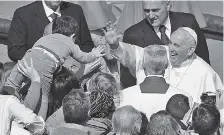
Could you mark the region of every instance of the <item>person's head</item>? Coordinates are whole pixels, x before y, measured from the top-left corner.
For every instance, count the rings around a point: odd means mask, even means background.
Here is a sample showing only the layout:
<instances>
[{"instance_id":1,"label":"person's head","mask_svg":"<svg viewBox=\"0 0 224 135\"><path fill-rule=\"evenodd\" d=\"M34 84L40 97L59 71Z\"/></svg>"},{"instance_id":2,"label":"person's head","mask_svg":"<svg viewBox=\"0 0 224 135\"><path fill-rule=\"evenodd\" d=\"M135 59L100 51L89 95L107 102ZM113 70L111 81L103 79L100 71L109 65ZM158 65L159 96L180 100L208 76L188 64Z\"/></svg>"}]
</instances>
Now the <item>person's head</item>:
<instances>
[{"instance_id":1,"label":"person's head","mask_svg":"<svg viewBox=\"0 0 224 135\"><path fill-rule=\"evenodd\" d=\"M112 110L113 106L113 97L109 95L109 94L104 91L98 90L94 90L96 91L92 91L90 95L90 100L91 106L89 112L89 117L92 118L104 118L108 116L110 112L114 111Z\"/></svg>"},{"instance_id":2,"label":"person's head","mask_svg":"<svg viewBox=\"0 0 224 135\"><path fill-rule=\"evenodd\" d=\"M175 118L180 119L178 120L182 120L187 112L188 112L190 108L189 101L188 97L182 94L175 94L177 95L173 95L169 100L167 103L166 107L166 111L172 116Z\"/></svg>"},{"instance_id":3,"label":"person's head","mask_svg":"<svg viewBox=\"0 0 224 135\"><path fill-rule=\"evenodd\" d=\"M157 113L151 118L149 123L148 126L147 131L147 135L178 135L183 132L180 126L172 116L168 114L164 113L164 111L161 113Z\"/></svg>"},{"instance_id":4,"label":"person's head","mask_svg":"<svg viewBox=\"0 0 224 135\"><path fill-rule=\"evenodd\" d=\"M143 0L143 8L146 18L150 24L154 27L158 27L165 23L165 21L167 20L169 13L170 8L171 10L171 2L168 0L162 1L158 0L160 1L155 0L149 1L145 0L144 2Z\"/></svg>"},{"instance_id":5,"label":"person's head","mask_svg":"<svg viewBox=\"0 0 224 135\"><path fill-rule=\"evenodd\" d=\"M66 94L67 95L72 89L76 89L80 88L79 82L78 81L70 71L69 71L65 68L63 68L63 71L55 76L54 80L53 80L51 89L54 100L57 101L57 106L60 107L62 103L62 101Z\"/></svg>"},{"instance_id":6,"label":"person's head","mask_svg":"<svg viewBox=\"0 0 224 135\"><path fill-rule=\"evenodd\" d=\"M45 4L50 8L55 11L61 4L63 1L61 0L44 0Z\"/></svg>"},{"instance_id":7,"label":"person's head","mask_svg":"<svg viewBox=\"0 0 224 135\"><path fill-rule=\"evenodd\" d=\"M50 22L45 28L43 36L45 36L51 34L52 34L52 28L53 22Z\"/></svg>"},{"instance_id":8,"label":"person's head","mask_svg":"<svg viewBox=\"0 0 224 135\"><path fill-rule=\"evenodd\" d=\"M118 108L114 113L112 119L112 125L114 132L118 135L140 135L145 134L147 125L148 124L148 120L146 116L142 113L133 107L131 106L123 106L125 107Z\"/></svg>"},{"instance_id":9,"label":"person's head","mask_svg":"<svg viewBox=\"0 0 224 135\"><path fill-rule=\"evenodd\" d=\"M193 111L192 120L192 124L195 132L198 133L200 134L198 135L212 135L218 130L220 123L220 113L216 106L214 105L210 105L202 103Z\"/></svg>"},{"instance_id":10,"label":"person's head","mask_svg":"<svg viewBox=\"0 0 224 135\"><path fill-rule=\"evenodd\" d=\"M165 72L166 67L167 69L168 64L168 60L166 48L160 45L149 45L151 46L147 46L144 50L143 61L143 67L145 71L146 75L163 75Z\"/></svg>"},{"instance_id":11,"label":"person's head","mask_svg":"<svg viewBox=\"0 0 224 135\"><path fill-rule=\"evenodd\" d=\"M93 77L90 82L88 89L89 92L97 90L106 91L106 93L107 93L111 96L117 95L120 89L120 87L118 83L114 77L111 74L100 72L96 74L97 75Z\"/></svg>"},{"instance_id":12,"label":"person's head","mask_svg":"<svg viewBox=\"0 0 224 135\"><path fill-rule=\"evenodd\" d=\"M196 32L192 29L187 27L181 27L176 30L176 31L172 33L171 38L170 37L171 42L169 45L170 61L173 66L179 66L188 59L192 56L196 48L197 44L197 36Z\"/></svg>"},{"instance_id":13,"label":"person's head","mask_svg":"<svg viewBox=\"0 0 224 135\"><path fill-rule=\"evenodd\" d=\"M64 115L64 119L66 123L73 123L82 125L83 124L87 121L88 117L88 112L90 108L90 104L88 95L86 95L82 89L74 89L65 96L62 102L63 113Z\"/></svg>"},{"instance_id":14,"label":"person's head","mask_svg":"<svg viewBox=\"0 0 224 135\"><path fill-rule=\"evenodd\" d=\"M53 21L52 28L52 32L53 34L56 33L64 35L68 37L74 38L72 39L75 40L75 38L78 28L79 27L77 22L73 17L69 16L60 16L62 17L58 17Z\"/></svg>"},{"instance_id":15,"label":"person's head","mask_svg":"<svg viewBox=\"0 0 224 135\"><path fill-rule=\"evenodd\" d=\"M161 110L157 112L152 114L150 117L150 121L155 117L157 117L159 115L170 115L167 111L163 110Z\"/></svg>"}]
</instances>

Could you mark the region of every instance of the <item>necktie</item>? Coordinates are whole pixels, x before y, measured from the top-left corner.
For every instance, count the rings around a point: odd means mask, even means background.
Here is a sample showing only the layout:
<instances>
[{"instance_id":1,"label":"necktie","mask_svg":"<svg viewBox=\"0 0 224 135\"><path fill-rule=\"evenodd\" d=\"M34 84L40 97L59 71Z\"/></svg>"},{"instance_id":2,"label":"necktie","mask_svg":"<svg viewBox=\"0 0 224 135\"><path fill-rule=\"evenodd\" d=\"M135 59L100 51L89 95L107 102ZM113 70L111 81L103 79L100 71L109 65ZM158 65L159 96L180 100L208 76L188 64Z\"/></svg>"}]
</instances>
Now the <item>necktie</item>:
<instances>
[{"instance_id":1,"label":"necktie","mask_svg":"<svg viewBox=\"0 0 224 135\"><path fill-rule=\"evenodd\" d=\"M166 27L163 25L162 24L159 28L159 30L161 33L161 41L166 45L167 45L171 42L170 41L165 32L166 31Z\"/></svg>"},{"instance_id":2,"label":"necktie","mask_svg":"<svg viewBox=\"0 0 224 135\"><path fill-rule=\"evenodd\" d=\"M53 22L58 16L56 13L52 13L49 17L53 18L52 19Z\"/></svg>"}]
</instances>

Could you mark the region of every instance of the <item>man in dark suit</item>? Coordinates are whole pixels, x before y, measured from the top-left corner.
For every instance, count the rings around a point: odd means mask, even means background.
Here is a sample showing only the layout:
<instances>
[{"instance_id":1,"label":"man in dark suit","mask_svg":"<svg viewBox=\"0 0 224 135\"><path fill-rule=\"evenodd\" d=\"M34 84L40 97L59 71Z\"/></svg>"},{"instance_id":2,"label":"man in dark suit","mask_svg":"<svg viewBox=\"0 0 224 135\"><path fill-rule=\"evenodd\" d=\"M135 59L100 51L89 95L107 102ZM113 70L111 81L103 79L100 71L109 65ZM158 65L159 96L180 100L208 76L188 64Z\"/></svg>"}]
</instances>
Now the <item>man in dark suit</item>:
<instances>
[{"instance_id":1,"label":"man in dark suit","mask_svg":"<svg viewBox=\"0 0 224 135\"><path fill-rule=\"evenodd\" d=\"M93 44L87 24L81 6L59 0L55 1L49 1L44 0L40 1L36 1L30 4L20 8L15 11L10 28L8 35L8 39L10 43L8 46L8 55L10 59L16 62L22 58L28 49L30 49L39 38L43 36L44 29L47 24L51 22L55 17L60 16L72 16L77 22L79 26L79 30L77 34L77 43L80 47L82 51L88 52L92 50L93 46Z\"/></svg>"},{"instance_id":2,"label":"man in dark suit","mask_svg":"<svg viewBox=\"0 0 224 135\"><path fill-rule=\"evenodd\" d=\"M189 27L196 31L196 32L198 36L198 41L196 50L196 54L210 64L208 48L207 45L206 40L194 16L194 15L187 13L173 12L169 11L171 7L171 2L169 1L144 1L143 4L143 8L146 18L140 22L134 25L127 29L124 33L123 42L140 46L141 47L145 47L149 45L158 44L163 45L167 45L169 44L169 40L171 33L178 29L176 28L183 27ZM132 86L136 84L136 80L130 73L127 67L125 67L121 65L121 84L122 82L124 88L126 88Z\"/></svg>"}]
</instances>

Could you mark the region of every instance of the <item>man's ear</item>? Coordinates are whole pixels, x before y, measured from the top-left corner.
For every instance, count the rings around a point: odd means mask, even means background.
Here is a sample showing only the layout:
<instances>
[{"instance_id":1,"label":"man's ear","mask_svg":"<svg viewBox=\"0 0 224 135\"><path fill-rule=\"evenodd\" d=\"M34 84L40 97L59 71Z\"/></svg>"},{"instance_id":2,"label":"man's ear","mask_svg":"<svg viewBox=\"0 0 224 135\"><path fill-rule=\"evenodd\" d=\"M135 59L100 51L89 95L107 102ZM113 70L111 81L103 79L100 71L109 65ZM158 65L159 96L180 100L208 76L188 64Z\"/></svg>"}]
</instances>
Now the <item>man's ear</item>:
<instances>
[{"instance_id":1,"label":"man's ear","mask_svg":"<svg viewBox=\"0 0 224 135\"><path fill-rule=\"evenodd\" d=\"M187 52L188 56L192 55L195 51L196 47L193 45L192 44L189 48L188 53Z\"/></svg>"},{"instance_id":2,"label":"man's ear","mask_svg":"<svg viewBox=\"0 0 224 135\"><path fill-rule=\"evenodd\" d=\"M170 11L171 11L171 10L173 6L173 1L168 0L167 3L167 10Z\"/></svg>"}]
</instances>

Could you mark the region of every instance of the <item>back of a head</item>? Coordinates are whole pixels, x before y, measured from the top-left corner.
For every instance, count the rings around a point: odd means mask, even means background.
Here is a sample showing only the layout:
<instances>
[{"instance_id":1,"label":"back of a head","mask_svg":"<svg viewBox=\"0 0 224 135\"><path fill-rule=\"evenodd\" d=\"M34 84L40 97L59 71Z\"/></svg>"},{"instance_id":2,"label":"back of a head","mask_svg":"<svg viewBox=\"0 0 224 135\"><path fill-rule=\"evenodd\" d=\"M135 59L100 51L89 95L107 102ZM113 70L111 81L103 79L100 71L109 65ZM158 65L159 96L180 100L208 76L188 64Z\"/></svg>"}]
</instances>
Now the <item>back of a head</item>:
<instances>
[{"instance_id":1,"label":"back of a head","mask_svg":"<svg viewBox=\"0 0 224 135\"><path fill-rule=\"evenodd\" d=\"M167 103L166 107L166 111L172 116L177 119L182 120L185 114L189 111L190 107L188 97L184 95L180 94L176 94L172 96Z\"/></svg>"},{"instance_id":2,"label":"back of a head","mask_svg":"<svg viewBox=\"0 0 224 135\"><path fill-rule=\"evenodd\" d=\"M112 124L114 132L116 132L116 134L123 135L139 135L144 133L140 133L142 132L146 132L144 131L146 130L141 128L145 126L148 124L148 120L146 116L144 115L142 115L142 113L131 106L123 106L125 107L118 108L114 113L112 119Z\"/></svg>"},{"instance_id":3,"label":"back of a head","mask_svg":"<svg viewBox=\"0 0 224 135\"><path fill-rule=\"evenodd\" d=\"M148 125L147 134L148 135L179 135L180 126L178 124L174 118L168 114L162 113L160 114L154 115L154 116L150 121Z\"/></svg>"},{"instance_id":4,"label":"back of a head","mask_svg":"<svg viewBox=\"0 0 224 135\"><path fill-rule=\"evenodd\" d=\"M199 133L199 135L212 135L218 130L220 123L220 113L216 106L214 105L210 105L201 103L193 112L192 121L193 127L196 133Z\"/></svg>"},{"instance_id":5,"label":"back of a head","mask_svg":"<svg viewBox=\"0 0 224 135\"><path fill-rule=\"evenodd\" d=\"M54 100L58 101L58 105L61 106L62 102L62 100L66 94L67 95L72 89L78 89L80 86L78 81L75 77L70 71L65 68L63 68L63 72L60 72L62 73L56 75L52 83L52 85L51 89Z\"/></svg>"},{"instance_id":6,"label":"back of a head","mask_svg":"<svg viewBox=\"0 0 224 135\"><path fill-rule=\"evenodd\" d=\"M73 89L70 93L65 96L62 103L64 118L65 122L68 123L82 124L83 123L88 119L88 113L90 106L89 97L85 94L83 89Z\"/></svg>"},{"instance_id":7,"label":"back of a head","mask_svg":"<svg viewBox=\"0 0 224 135\"><path fill-rule=\"evenodd\" d=\"M53 21L52 28L52 33L56 33L64 35L69 37L74 34L76 34L77 31L79 26L78 25L77 21L72 17L70 16L60 16L62 17L58 17Z\"/></svg>"},{"instance_id":8,"label":"back of a head","mask_svg":"<svg viewBox=\"0 0 224 135\"><path fill-rule=\"evenodd\" d=\"M168 65L168 61L167 52L166 48L160 45L150 45L144 49L143 64L144 69L146 74L147 75L151 74L152 75L163 75Z\"/></svg>"},{"instance_id":9,"label":"back of a head","mask_svg":"<svg viewBox=\"0 0 224 135\"><path fill-rule=\"evenodd\" d=\"M120 87L116 80L111 74L101 72L97 74L96 77L91 80L90 84L89 89L88 91L92 91L99 90L104 91L110 95L111 96L113 96L119 94Z\"/></svg>"}]
</instances>

